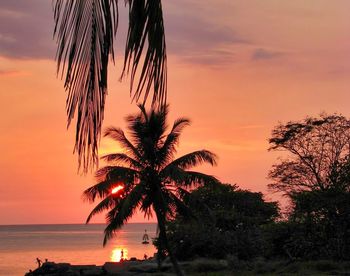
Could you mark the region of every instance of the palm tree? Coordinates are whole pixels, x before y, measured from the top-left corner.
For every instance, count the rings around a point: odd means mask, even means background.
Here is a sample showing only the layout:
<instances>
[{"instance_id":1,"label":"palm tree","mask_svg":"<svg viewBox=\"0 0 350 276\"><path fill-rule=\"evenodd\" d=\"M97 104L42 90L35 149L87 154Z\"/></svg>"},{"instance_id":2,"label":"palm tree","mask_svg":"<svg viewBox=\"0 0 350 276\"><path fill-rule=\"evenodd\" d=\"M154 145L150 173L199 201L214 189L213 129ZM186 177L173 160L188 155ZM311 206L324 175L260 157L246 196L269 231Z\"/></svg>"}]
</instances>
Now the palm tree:
<instances>
[{"instance_id":1,"label":"palm tree","mask_svg":"<svg viewBox=\"0 0 350 276\"><path fill-rule=\"evenodd\" d=\"M107 225L105 229L104 246L113 234L127 222L139 208L148 218L154 212L157 218L159 234L158 262L160 265L160 256L167 252L177 274L183 275L168 243L166 231L166 221L172 218L177 214L188 216L190 212L183 200L184 196L189 194L189 189L200 185L219 182L215 177L198 172L190 171L190 168L203 163L216 164L216 155L206 150L195 151L175 159L176 147L179 141L180 134L185 126L189 125L189 120L185 118L180 118L175 121L170 132L166 135L166 119L168 112L167 106L157 110L152 109L147 113L143 105L139 105L141 113L127 117L128 129L131 137L130 141L121 129L112 127L106 130L105 135L112 138L121 144L126 152L109 154L101 158L111 164L100 169L95 173L99 183L85 190L83 195L88 201L93 202L98 198L103 200L93 209L87 219L87 224L93 216L104 211L108 210L106 217ZM116 185L124 187L116 193L111 192Z\"/></svg>"},{"instance_id":2,"label":"palm tree","mask_svg":"<svg viewBox=\"0 0 350 276\"><path fill-rule=\"evenodd\" d=\"M113 46L118 26L118 0L55 0L54 10L55 28L54 32L58 46L56 55L57 63L57 73L61 72L61 78L66 74L64 86L68 93L66 104L68 127L77 112L76 134L74 151L78 153L79 169L82 165L84 172L98 163L98 142L100 137L107 91L107 71L110 57L114 61L114 51ZM129 24L126 44L125 48L124 65L121 78L130 72L131 82L130 91L133 95L133 99L137 101L143 96L144 103L153 88L153 95L152 103L166 104L167 76L166 50L161 0L125 0L125 4L129 9ZM136 86L133 85L137 75L139 80ZM139 68L140 63L144 64Z\"/></svg>"}]
</instances>

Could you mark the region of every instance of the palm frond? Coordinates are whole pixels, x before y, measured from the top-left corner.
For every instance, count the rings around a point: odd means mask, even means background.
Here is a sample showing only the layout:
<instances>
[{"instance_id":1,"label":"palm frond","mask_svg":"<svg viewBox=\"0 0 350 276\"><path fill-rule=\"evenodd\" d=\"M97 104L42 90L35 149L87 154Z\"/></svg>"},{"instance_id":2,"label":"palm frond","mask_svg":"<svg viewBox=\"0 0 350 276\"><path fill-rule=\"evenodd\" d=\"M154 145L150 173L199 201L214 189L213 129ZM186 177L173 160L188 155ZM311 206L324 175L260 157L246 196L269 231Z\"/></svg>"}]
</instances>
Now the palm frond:
<instances>
[{"instance_id":1,"label":"palm frond","mask_svg":"<svg viewBox=\"0 0 350 276\"><path fill-rule=\"evenodd\" d=\"M125 51L124 67L122 77L127 73L131 73L131 84L130 93L133 93L133 87L136 75L139 75L139 80L133 97L137 102L144 90L144 102L146 101L153 85L153 96L152 103L165 103L167 90L167 62L165 38L161 0L128 0L129 8L129 26ZM142 70L138 70L139 63L144 55ZM147 51L143 56L143 50L147 43Z\"/></svg>"},{"instance_id":2,"label":"palm frond","mask_svg":"<svg viewBox=\"0 0 350 276\"><path fill-rule=\"evenodd\" d=\"M177 186L176 189L176 193L178 197L182 200L183 200L191 196L191 193L187 190L181 187Z\"/></svg>"},{"instance_id":3,"label":"palm frond","mask_svg":"<svg viewBox=\"0 0 350 276\"><path fill-rule=\"evenodd\" d=\"M84 172L98 163L98 141L100 137L104 111L105 99L107 92L107 70L110 55L114 60L113 45L113 41L118 25L118 13L117 0L78 0L72 1L60 0L56 0L54 12L55 26L54 34L57 39L58 46L56 55L57 63L57 74L61 71L62 75L66 74L64 86L68 93L66 105L69 126L77 110L76 134L74 151L78 153L78 161L79 167L83 167Z\"/></svg>"},{"instance_id":4,"label":"palm frond","mask_svg":"<svg viewBox=\"0 0 350 276\"><path fill-rule=\"evenodd\" d=\"M219 182L219 180L213 176L193 171L187 171L174 165L170 166L168 166L164 169L162 170L160 174L162 178L169 182L169 185L173 185L177 187L191 187L195 186L202 185L214 184Z\"/></svg>"},{"instance_id":5,"label":"palm frond","mask_svg":"<svg viewBox=\"0 0 350 276\"><path fill-rule=\"evenodd\" d=\"M96 172L96 177L100 182L87 189L83 193L83 199L93 203L97 195L100 198L104 198L109 195L116 183L122 182L126 191L133 185L138 176L138 172L130 168L117 166L107 166L100 169Z\"/></svg>"},{"instance_id":6,"label":"palm frond","mask_svg":"<svg viewBox=\"0 0 350 276\"><path fill-rule=\"evenodd\" d=\"M189 218L193 218L195 217L193 213L190 208L186 205L184 201L173 193L171 193L171 198L173 202L174 207L175 205L176 212L173 213L178 214L187 219Z\"/></svg>"},{"instance_id":7,"label":"palm frond","mask_svg":"<svg viewBox=\"0 0 350 276\"><path fill-rule=\"evenodd\" d=\"M140 211L144 213L144 217L148 219L152 217L152 207L153 201L152 199L153 195L147 194L146 193L145 197L144 197L140 207Z\"/></svg>"},{"instance_id":8,"label":"palm frond","mask_svg":"<svg viewBox=\"0 0 350 276\"><path fill-rule=\"evenodd\" d=\"M90 187L84 191L82 196L83 200L90 202L94 202L97 196L100 198L104 198L109 195L113 187L114 183L112 181L106 180L108 181L102 181L95 185L91 187Z\"/></svg>"},{"instance_id":9,"label":"palm frond","mask_svg":"<svg viewBox=\"0 0 350 276\"><path fill-rule=\"evenodd\" d=\"M172 129L165 139L164 143L159 151L158 156L159 154L159 166L163 166L169 163L173 158L176 152L176 146L178 143L180 135L184 127L188 126L190 124L190 120L186 118L178 118L174 123Z\"/></svg>"},{"instance_id":10,"label":"palm frond","mask_svg":"<svg viewBox=\"0 0 350 276\"><path fill-rule=\"evenodd\" d=\"M202 173L193 171L185 171L186 176L185 179L181 184L184 186L189 186L208 185L214 185L220 182L216 177Z\"/></svg>"},{"instance_id":11,"label":"palm frond","mask_svg":"<svg viewBox=\"0 0 350 276\"><path fill-rule=\"evenodd\" d=\"M115 233L119 229L130 219L135 212L137 208L141 203L144 191L144 187L141 185L136 185L125 197L120 199L119 203L106 215L106 219L108 224L104 231L105 233L103 244L105 246L107 242Z\"/></svg>"},{"instance_id":12,"label":"palm frond","mask_svg":"<svg viewBox=\"0 0 350 276\"><path fill-rule=\"evenodd\" d=\"M90 213L86 220L86 224L87 222L88 224L92 217L98 214L115 206L117 203L114 197L114 195L109 195L98 204Z\"/></svg>"},{"instance_id":13,"label":"palm frond","mask_svg":"<svg viewBox=\"0 0 350 276\"><path fill-rule=\"evenodd\" d=\"M141 112L139 113L127 116L126 119L128 126L129 131L133 139L137 145L142 145L145 141L149 140L157 143L163 135L167 127L166 122L166 118L169 110L168 105L160 106L157 110L153 108L147 113L145 109L144 105L138 105Z\"/></svg>"},{"instance_id":14,"label":"palm frond","mask_svg":"<svg viewBox=\"0 0 350 276\"><path fill-rule=\"evenodd\" d=\"M110 163L114 162L112 163L115 165L127 165L131 167L132 168L142 168L142 165L137 161L126 154L122 153L115 153L113 154L109 154L101 157L101 159L102 159Z\"/></svg>"},{"instance_id":15,"label":"palm frond","mask_svg":"<svg viewBox=\"0 0 350 276\"><path fill-rule=\"evenodd\" d=\"M105 138L106 136L111 138L120 143L123 148L127 151L127 153L131 154L133 158L134 158L139 162L143 161L142 160L141 156L137 148L129 141L125 135L124 131L122 129L113 127L110 127L105 130L104 134Z\"/></svg>"},{"instance_id":16,"label":"palm frond","mask_svg":"<svg viewBox=\"0 0 350 276\"><path fill-rule=\"evenodd\" d=\"M212 165L213 166L217 164L217 156L213 153L209 151L205 150L201 150L199 151L195 151L191 153L182 156L173 161L163 169L167 169L167 167L174 167L174 166L178 167L182 169L187 169L204 163L208 163Z\"/></svg>"}]
</instances>

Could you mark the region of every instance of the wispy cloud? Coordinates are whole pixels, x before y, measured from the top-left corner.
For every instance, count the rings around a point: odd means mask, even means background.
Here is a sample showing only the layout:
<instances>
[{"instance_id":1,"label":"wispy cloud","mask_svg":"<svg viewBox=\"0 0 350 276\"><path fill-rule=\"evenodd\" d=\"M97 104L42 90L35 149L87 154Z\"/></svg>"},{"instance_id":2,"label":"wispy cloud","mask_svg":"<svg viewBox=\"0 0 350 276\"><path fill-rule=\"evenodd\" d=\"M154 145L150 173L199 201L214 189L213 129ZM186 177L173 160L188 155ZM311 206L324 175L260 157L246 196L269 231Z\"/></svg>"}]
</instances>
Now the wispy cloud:
<instances>
[{"instance_id":1,"label":"wispy cloud","mask_svg":"<svg viewBox=\"0 0 350 276\"><path fill-rule=\"evenodd\" d=\"M53 59L55 52L54 43L52 38L53 26L53 19L51 1L31 0L32 1L22 0L18 0L14 1L10 0L2 0L0 3L0 55L6 57L22 59Z\"/></svg>"},{"instance_id":2,"label":"wispy cloud","mask_svg":"<svg viewBox=\"0 0 350 276\"><path fill-rule=\"evenodd\" d=\"M284 53L277 51L268 50L263 48L259 48L255 50L252 55L252 60L258 61L259 60L268 60L276 58L278 58L284 55Z\"/></svg>"},{"instance_id":3,"label":"wispy cloud","mask_svg":"<svg viewBox=\"0 0 350 276\"><path fill-rule=\"evenodd\" d=\"M170 55L174 55L188 62L206 65L222 65L234 61L235 54L233 49L235 45L248 43L248 40L237 33L230 27L218 24L217 22L213 21L211 16L201 9L202 2L192 2L186 4L191 11L186 13L181 12L181 10L169 7L166 16L166 21L167 43Z\"/></svg>"},{"instance_id":4,"label":"wispy cloud","mask_svg":"<svg viewBox=\"0 0 350 276\"><path fill-rule=\"evenodd\" d=\"M187 63L194 63L213 66L224 65L233 62L235 58L234 49L234 45L247 43L247 39L243 37L230 27L217 23L211 15L209 9L201 9L203 3L199 1L187 1L179 0L183 8L177 8L179 3L173 3L169 1L164 9L164 13L166 33L166 38L169 56L174 56L182 60ZM53 33L54 24L51 1L33 0L2 0L0 3L0 55L6 57L22 59L53 59L55 55L56 47L55 43L52 37ZM116 48L118 53L123 47L125 43L123 39L125 35L127 24L127 9L121 7L120 12L120 27L118 31L117 42Z\"/></svg>"},{"instance_id":5,"label":"wispy cloud","mask_svg":"<svg viewBox=\"0 0 350 276\"><path fill-rule=\"evenodd\" d=\"M0 69L0 77L7 76L17 76L17 75L22 73L21 71L13 70L4 70Z\"/></svg>"}]
</instances>

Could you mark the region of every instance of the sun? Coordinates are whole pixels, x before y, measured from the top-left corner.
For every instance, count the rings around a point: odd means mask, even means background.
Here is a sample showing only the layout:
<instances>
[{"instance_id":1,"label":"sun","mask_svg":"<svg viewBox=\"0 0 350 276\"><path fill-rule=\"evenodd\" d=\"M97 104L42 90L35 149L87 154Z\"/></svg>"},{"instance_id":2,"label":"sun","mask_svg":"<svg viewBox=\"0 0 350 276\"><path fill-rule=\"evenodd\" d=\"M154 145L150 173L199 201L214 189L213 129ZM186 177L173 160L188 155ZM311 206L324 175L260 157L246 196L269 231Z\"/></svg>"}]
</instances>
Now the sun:
<instances>
[{"instance_id":1,"label":"sun","mask_svg":"<svg viewBox=\"0 0 350 276\"><path fill-rule=\"evenodd\" d=\"M117 248L113 249L110 256L110 260L113 262L120 262L120 261L128 259L128 250L125 248Z\"/></svg>"},{"instance_id":2,"label":"sun","mask_svg":"<svg viewBox=\"0 0 350 276\"><path fill-rule=\"evenodd\" d=\"M125 188L121 185L117 185L119 186L114 187L111 192L113 194L115 194L121 190Z\"/></svg>"}]
</instances>

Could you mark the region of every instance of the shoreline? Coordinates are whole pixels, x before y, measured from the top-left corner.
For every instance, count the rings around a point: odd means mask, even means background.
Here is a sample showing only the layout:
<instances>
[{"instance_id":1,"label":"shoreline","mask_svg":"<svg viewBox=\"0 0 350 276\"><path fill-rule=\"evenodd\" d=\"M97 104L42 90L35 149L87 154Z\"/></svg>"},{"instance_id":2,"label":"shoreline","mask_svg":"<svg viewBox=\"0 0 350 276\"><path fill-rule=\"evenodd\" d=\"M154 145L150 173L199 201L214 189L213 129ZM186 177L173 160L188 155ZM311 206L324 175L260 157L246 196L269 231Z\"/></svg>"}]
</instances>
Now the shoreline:
<instances>
[{"instance_id":1,"label":"shoreline","mask_svg":"<svg viewBox=\"0 0 350 276\"><path fill-rule=\"evenodd\" d=\"M102 265L88 264L90 265L73 265L69 263L64 263L46 262L36 269L25 273L25 276L29 276L48 275L52 276L65 275L69 276L82 275L132 275L158 273L158 266L156 260L152 259L144 260L139 260L135 258L131 258L130 260L126 260L118 262L107 262ZM164 262L162 265L162 270L163 272L171 270L172 266L170 263Z\"/></svg>"},{"instance_id":2,"label":"shoreline","mask_svg":"<svg viewBox=\"0 0 350 276\"><path fill-rule=\"evenodd\" d=\"M231 257L224 260L219 260L200 258L189 261L179 262L182 270L188 275L204 276L205 275L225 276L232 275L245 275L247 276L260 275L350 275L350 261L318 260L310 261L305 260L271 259L271 260L260 258L250 261L239 260ZM158 270L157 263L154 258L149 260L128 260L120 262L106 262L103 266L91 265L73 265L66 263L59 263L49 262L45 263L39 268L29 273L24 276L62 276L60 275L70 276L91 275L89 276L108 275L125 275L149 275L166 276L175 275L172 268L172 264L167 259L163 262L161 271Z\"/></svg>"}]
</instances>

